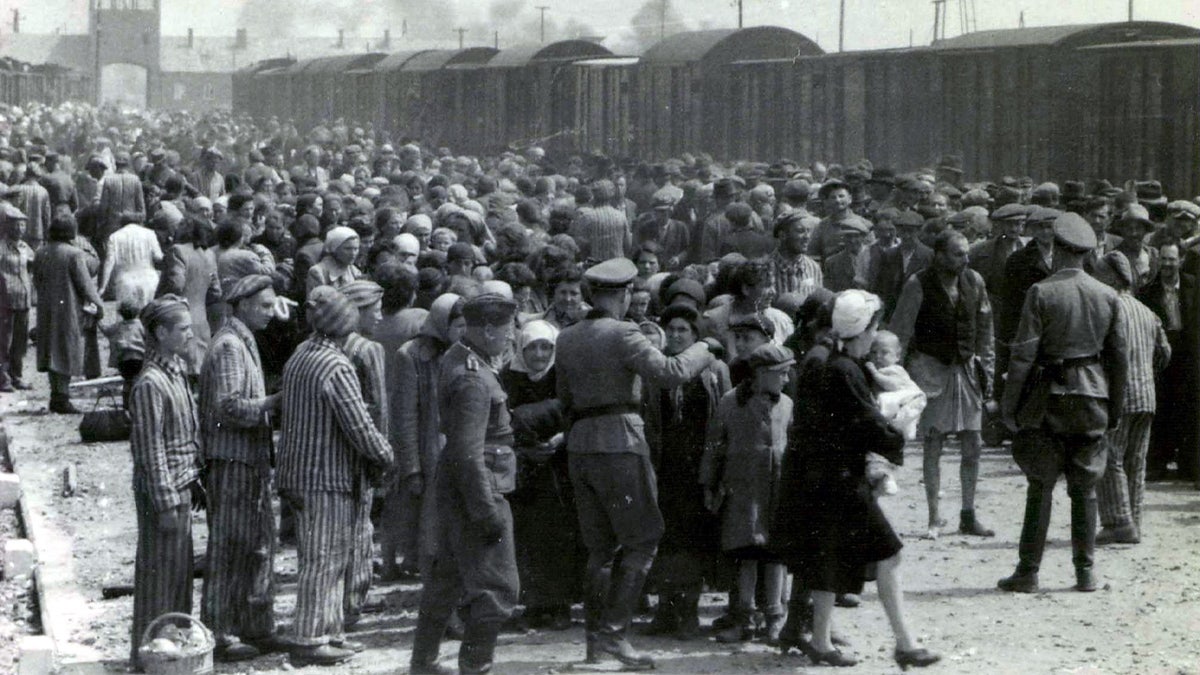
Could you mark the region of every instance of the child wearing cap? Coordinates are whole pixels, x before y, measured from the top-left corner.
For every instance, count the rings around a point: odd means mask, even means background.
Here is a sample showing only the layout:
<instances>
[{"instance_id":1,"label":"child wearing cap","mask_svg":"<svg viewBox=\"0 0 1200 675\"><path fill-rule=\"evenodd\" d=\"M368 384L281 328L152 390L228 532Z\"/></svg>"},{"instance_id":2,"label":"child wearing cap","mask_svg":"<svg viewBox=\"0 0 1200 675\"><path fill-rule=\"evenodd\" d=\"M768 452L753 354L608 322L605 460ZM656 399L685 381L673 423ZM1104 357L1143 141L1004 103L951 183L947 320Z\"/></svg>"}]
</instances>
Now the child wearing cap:
<instances>
[{"instance_id":1,"label":"child wearing cap","mask_svg":"<svg viewBox=\"0 0 1200 675\"><path fill-rule=\"evenodd\" d=\"M759 608L767 618L768 641L777 640L785 618L782 597L785 568L769 550L771 522L774 515L781 476L781 466L793 409L792 400L782 392L794 359L790 350L768 342L743 357L753 375L722 397L712 424L700 469L700 481L705 487L705 505L720 516L721 549L739 563L737 605L733 609L735 623L717 636L720 642L746 641L753 638L756 590L760 580L765 586L766 607ZM763 562L764 578L759 577L759 562Z\"/></svg>"}]
</instances>

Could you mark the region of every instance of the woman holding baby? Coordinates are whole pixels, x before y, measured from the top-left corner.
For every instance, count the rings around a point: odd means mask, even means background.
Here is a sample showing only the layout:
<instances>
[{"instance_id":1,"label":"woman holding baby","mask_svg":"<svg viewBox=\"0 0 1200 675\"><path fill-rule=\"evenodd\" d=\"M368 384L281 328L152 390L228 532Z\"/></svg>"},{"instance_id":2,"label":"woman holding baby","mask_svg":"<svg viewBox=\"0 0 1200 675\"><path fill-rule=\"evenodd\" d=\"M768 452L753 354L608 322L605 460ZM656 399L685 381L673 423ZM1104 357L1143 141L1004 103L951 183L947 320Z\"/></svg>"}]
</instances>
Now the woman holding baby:
<instances>
[{"instance_id":1,"label":"woman holding baby","mask_svg":"<svg viewBox=\"0 0 1200 675\"><path fill-rule=\"evenodd\" d=\"M883 304L876 295L850 289L835 296L832 306L831 349L825 364L804 372L799 387L813 390L807 438L803 440L803 468L780 488L793 494L781 496L781 503L802 509L778 517L791 532L789 550L779 552L811 592L814 612L811 641L798 640L796 646L817 665L853 666L857 660L832 647L831 622L836 593L860 593L871 572L875 572L880 597L896 638L895 661L903 668L929 666L941 657L916 645L905 619L899 570L901 543L879 506L866 478L867 452L874 452L896 465L903 461L904 434L890 425L880 413L864 363L874 341Z\"/></svg>"}]
</instances>

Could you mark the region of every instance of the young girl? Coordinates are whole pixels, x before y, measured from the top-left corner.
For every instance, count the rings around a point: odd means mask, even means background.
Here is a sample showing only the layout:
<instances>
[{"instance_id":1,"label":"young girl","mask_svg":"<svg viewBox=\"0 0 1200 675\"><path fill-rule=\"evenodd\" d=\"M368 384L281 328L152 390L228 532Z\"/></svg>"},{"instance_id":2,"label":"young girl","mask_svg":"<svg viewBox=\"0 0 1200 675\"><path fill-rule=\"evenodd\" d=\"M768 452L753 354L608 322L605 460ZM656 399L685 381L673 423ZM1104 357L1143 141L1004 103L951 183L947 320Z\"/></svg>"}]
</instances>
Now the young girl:
<instances>
[{"instance_id":1,"label":"young girl","mask_svg":"<svg viewBox=\"0 0 1200 675\"><path fill-rule=\"evenodd\" d=\"M776 640L784 620L782 596L786 568L769 552L769 534L778 494L781 466L793 409L792 399L781 393L794 360L791 350L769 343L758 347L745 357L751 376L722 398L712 425L700 472L700 481L705 485L707 506L721 517L721 549L739 562L737 606L733 608L736 624L717 636L721 642L745 641L753 638L755 603L759 563L765 561L763 582L768 605L760 609L767 618L767 639Z\"/></svg>"}]
</instances>

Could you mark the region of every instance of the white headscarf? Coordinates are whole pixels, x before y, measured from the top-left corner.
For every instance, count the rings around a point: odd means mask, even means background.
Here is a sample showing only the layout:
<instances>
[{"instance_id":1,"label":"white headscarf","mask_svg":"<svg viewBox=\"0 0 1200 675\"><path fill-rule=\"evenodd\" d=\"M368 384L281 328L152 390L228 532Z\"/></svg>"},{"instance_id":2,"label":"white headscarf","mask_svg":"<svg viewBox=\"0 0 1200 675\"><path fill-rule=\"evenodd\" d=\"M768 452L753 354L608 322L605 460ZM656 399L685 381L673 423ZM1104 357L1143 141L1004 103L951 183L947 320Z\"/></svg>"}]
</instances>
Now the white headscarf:
<instances>
[{"instance_id":1,"label":"white headscarf","mask_svg":"<svg viewBox=\"0 0 1200 675\"><path fill-rule=\"evenodd\" d=\"M849 340L862 334L868 327L872 319L882 308L882 304L878 296L861 290L851 289L839 293L835 298L832 313L832 328L831 332L834 337L841 340Z\"/></svg>"},{"instance_id":2,"label":"white headscarf","mask_svg":"<svg viewBox=\"0 0 1200 675\"><path fill-rule=\"evenodd\" d=\"M553 367L556 355L552 355L546 367L538 372L532 372L526 363L523 352L527 346L540 340L548 341L554 346L559 332L554 326L541 319L527 322L518 335L516 347L510 367L514 372L526 373L532 381L537 382L543 379Z\"/></svg>"}]
</instances>

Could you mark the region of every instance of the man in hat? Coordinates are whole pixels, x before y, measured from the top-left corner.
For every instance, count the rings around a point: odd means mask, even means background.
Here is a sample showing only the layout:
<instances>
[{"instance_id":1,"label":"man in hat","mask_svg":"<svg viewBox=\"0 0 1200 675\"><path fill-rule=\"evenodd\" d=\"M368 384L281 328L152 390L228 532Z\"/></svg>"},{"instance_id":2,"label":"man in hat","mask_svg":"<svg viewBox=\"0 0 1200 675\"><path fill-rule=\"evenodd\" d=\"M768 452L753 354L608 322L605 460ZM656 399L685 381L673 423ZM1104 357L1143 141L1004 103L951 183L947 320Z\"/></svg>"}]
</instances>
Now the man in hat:
<instances>
[{"instance_id":1,"label":"man in hat","mask_svg":"<svg viewBox=\"0 0 1200 675\"><path fill-rule=\"evenodd\" d=\"M98 201L100 193L100 182L109 168L100 156L91 156L87 160L82 170L78 171L75 176L74 182L80 205L84 207L94 204Z\"/></svg>"},{"instance_id":2,"label":"man in hat","mask_svg":"<svg viewBox=\"0 0 1200 675\"><path fill-rule=\"evenodd\" d=\"M69 175L62 167L58 153L48 151L44 166L45 172L40 179L40 183L48 191L51 208L55 209L64 205L74 213L81 205L78 200L74 183Z\"/></svg>"},{"instance_id":3,"label":"man in hat","mask_svg":"<svg viewBox=\"0 0 1200 675\"><path fill-rule=\"evenodd\" d=\"M568 435L569 469L576 496L582 539L589 553L587 568L588 589L585 598L588 661L596 661L603 655L613 656L628 668L653 668L653 660L635 650L624 637L641 597L642 588L664 528L653 487L656 481L639 415L642 377L660 387L676 387L696 376L714 360L707 343L698 343L669 358L656 348L635 324L619 320L626 314L631 298L630 285L637 273L635 264L621 257L595 265L585 272L595 307L582 321L562 331L557 342L558 397L572 421Z\"/></svg>"},{"instance_id":4,"label":"man in hat","mask_svg":"<svg viewBox=\"0 0 1200 675\"><path fill-rule=\"evenodd\" d=\"M825 260L824 267L825 286L836 293L851 288L866 289L868 282L868 259L865 243L870 231L868 223L860 218L842 220L841 229L842 243L841 249Z\"/></svg>"},{"instance_id":5,"label":"man in hat","mask_svg":"<svg viewBox=\"0 0 1200 675\"><path fill-rule=\"evenodd\" d=\"M699 263L708 263L720 257L722 245L731 227L726 212L730 205L740 200L741 189L738 184L744 184L739 177L727 177L713 182L713 208L704 220L694 244L697 248L693 261ZM751 216L752 224L757 223L756 227L761 230L761 221L756 213Z\"/></svg>"},{"instance_id":6,"label":"man in hat","mask_svg":"<svg viewBox=\"0 0 1200 675\"><path fill-rule=\"evenodd\" d=\"M924 480L928 509L928 531L931 538L937 538L945 522L940 516L940 460L947 434L957 434L961 445L960 483L962 500L958 533L989 538L995 534L981 523L975 514L975 495L979 472L983 404L991 398L994 369L993 315L982 275L966 266L969 247L965 236L955 231L945 231L935 240L933 265L907 279L888 326L907 353L908 371L929 398L917 428L924 441Z\"/></svg>"},{"instance_id":7,"label":"man in hat","mask_svg":"<svg viewBox=\"0 0 1200 675\"><path fill-rule=\"evenodd\" d=\"M141 181L129 170L129 154L124 152L118 152L115 157L115 172L103 176L99 187L100 225L93 242L103 259L107 254L107 241L109 236L127 222L128 214L135 214L139 217L136 222L145 222L146 208Z\"/></svg>"},{"instance_id":8,"label":"man in hat","mask_svg":"<svg viewBox=\"0 0 1200 675\"><path fill-rule=\"evenodd\" d=\"M363 645L345 640L343 621L345 579L351 560L360 488L368 471L381 471L391 464L393 456L387 438L378 431L365 404L357 375L344 349L348 336L357 328L359 313L341 292L329 286L318 286L309 293L305 312L314 333L298 347L285 366L282 382L282 414L277 473L278 488L296 515L298 578L293 664L333 665L350 659Z\"/></svg>"},{"instance_id":9,"label":"man in hat","mask_svg":"<svg viewBox=\"0 0 1200 675\"><path fill-rule=\"evenodd\" d=\"M1146 461L1156 404L1155 376L1171 358L1171 348L1161 321L1153 312L1130 293L1132 274L1128 261L1122 253L1114 251L1097 261L1091 274L1114 289L1118 296L1125 342L1128 348L1128 365L1127 386L1118 424L1108 431L1106 442L1108 448L1107 465L1097 490L1101 531L1097 534L1096 543L1101 545L1113 543L1139 544Z\"/></svg>"},{"instance_id":10,"label":"man in hat","mask_svg":"<svg viewBox=\"0 0 1200 675\"><path fill-rule=\"evenodd\" d=\"M377 430L386 436L389 431L388 400L385 367L386 359L382 345L373 339L375 328L382 318L383 287L371 280L359 279L342 286L341 291L359 313L356 329L347 338L344 350L355 370L369 414ZM346 577L345 610L345 626L353 626L361 616L372 578L372 554L373 528L370 517L373 500L372 476L364 474L363 479L357 490L359 500L354 522L354 542Z\"/></svg>"},{"instance_id":11,"label":"man in hat","mask_svg":"<svg viewBox=\"0 0 1200 675\"><path fill-rule=\"evenodd\" d=\"M892 206L892 197L896 182L895 172L891 169L881 167L873 171L865 186L869 199L865 209L865 217L873 217L882 209Z\"/></svg>"},{"instance_id":12,"label":"man in hat","mask_svg":"<svg viewBox=\"0 0 1200 675\"><path fill-rule=\"evenodd\" d=\"M45 241L53 214L48 191L38 182L39 174L38 168L32 164L27 167L21 182L11 188L8 194L9 201L27 216L27 224L24 240L35 250Z\"/></svg>"},{"instance_id":13,"label":"man in hat","mask_svg":"<svg viewBox=\"0 0 1200 675\"><path fill-rule=\"evenodd\" d=\"M782 188L776 215L776 223L790 214L798 214L808 226L810 231L819 224L821 219L807 211L807 204L810 197L811 187L807 180L799 179L793 179L785 183Z\"/></svg>"},{"instance_id":14,"label":"man in hat","mask_svg":"<svg viewBox=\"0 0 1200 675\"><path fill-rule=\"evenodd\" d=\"M774 231L777 247L770 257L774 289L777 295L788 293L798 293L801 297L801 302L815 289L824 286L824 276L819 264L806 253L810 236L817 221L805 212L794 210L783 215L776 220Z\"/></svg>"},{"instance_id":15,"label":"man in hat","mask_svg":"<svg viewBox=\"0 0 1200 675\"><path fill-rule=\"evenodd\" d=\"M438 548L422 593L412 655L411 673L445 673L437 663L440 643L453 612L461 607L466 626L458 657L460 673L486 673L491 670L498 633L518 602L519 582L515 556L512 513L506 496L515 489L516 469L513 431L505 393L491 362L510 347L516 303L500 294L485 293L468 300L462 309L467 328L463 339L448 349L439 368L438 403L445 441L435 485L438 515Z\"/></svg>"},{"instance_id":16,"label":"man in hat","mask_svg":"<svg viewBox=\"0 0 1200 675\"><path fill-rule=\"evenodd\" d=\"M1095 486L1106 465L1104 433L1116 426L1123 403L1128 369L1127 348L1117 293L1082 270L1084 259L1097 243L1089 223L1075 213L1058 215L1051 226L1055 242L1053 275L1033 285L1026 296L1012 350L1002 410L1005 423L1016 434L1012 455L1029 480L1017 571L999 582L998 587L1008 592L1032 592L1038 589L1038 575L1050 519L1053 489L1059 475L1065 473L1071 508L1072 555L1078 592L1091 592L1098 588L1093 566L1097 511Z\"/></svg>"},{"instance_id":17,"label":"man in hat","mask_svg":"<svg viewBox=\"0 0 1200 675\"><path fill-rule=\"evenodd\" d=\"M1138 204L1130 204L1115 222L1115 234L1122 238L1115 249L1123 253L1130 263L1133 276L1133 288L1135 293L1158 276L1159 262L1159 248L1145 243L1147 235L1155 229L1146 209ZM1168 240L1163 243L1176 243L1176 240Z\"/></svg>"},{"instance_id":18,"label":"man in hat","mask_svg":"<svg viewBox=\"0 0 1200 675\"><path fill-rule=\"evenodd\" d=\"M659 258L665 270L672 271L679 269L687 263L689 251L691 247L690 235L687 225L670 217L676 201L668 194L654 193L652 211L639 217L635 225L634 246L638 247L651 240L659 246Z\"/></svg>"},{"instance_id":19,"label":"man in hat","mask_svg":"<svg viewBox=\"0 0 1200 675\"><path fill-rule=\"evenodd\" d=\"M1027 241L1022 237L1027 208L1017 204L1008 204L997 209L989 215L993 236L976 242L971 247L969 255L969 263L972 268L981 274L988 289L989 297L994 307L998 307L1000 291L1003 285L1005 266L1010 256L1024 247Z\"/></svg>"},{"instance_id":20,"label":"man in hat","mask_svg":"<svg viewBox=\"0 0 1200 675\"><path fill-rule=\"evenodd\" d=\"M4 280L5 292L0 299L0 391L27 390L33 388L24 378L24 360L29 344L29 315L35 296L32 275L35 251L25 240L27 221L25 216L20 210L8 203L0 203L0 278Z\"/></svg>"},{"instance_id":21,"label":"man in hat","mask_svg":"<svg viewBox=\"0 0 1200 675\"><path fill-rule=\"evenodd\" d=\"M1186 475L1200 468L1196 451L1198 444L1196 424L1197 410L1194 393L1198 378L1197 367L1200 355L1200 289L1196 276L1181 271L1181 257L1178 245L1168 244L1158 250L1158 275L1137 292L1137 297L1159 317L1163 324L1172 352L1172 358L1160 375L1156 392L1157 408L1153 423L1146 466L1146 481L1160 481L1168 478L1168 464L1175 460L1181 474Z\"/></svg>"},{"instance_id":22,"label":"man in hat","mask_svg":"<svg viewBox=\"0 0 1200 675\"><path fill-rule=\"evenodd\" d=\"M963 171L962 166L963 159L957 155L944 155L939 162L936 168L936 175L937 187L948 186L953 187L961 191Z\"/></svg>"},{"instance_id":23,"label":"man in hat","mask_svg":"<svg viewBox=\"0 0 1200 675\"><path fill-rule=\"evenodd\" d=\"M1162 221L1168 202L1163 190L1161 182L1154 180L1134 181L1134 190L1138 203L1147 209L1155 220Z\"/></svg>"},{"instance_id":24,"label":"man in hat","mask_svg":"<svg viewBox=\"0 0 1200 675\"><path fill-rule=\"evenodd\" d=\"M1057 184L1051 182L1047 182L1039 185L1033 189L1028 202L1033 206L1038 206L1051 209L1058 209L1061 199L1061 191Z\"/></svg>"},{"instance_id":25,"label":"man in hat","mask_svg":"<svg viewBox=\"0 0 1200 675\"><path fill-rule=\"evenodd\" d=\"M840 181L835 180L824 183L817 194L823 204L825 216L815 230L810 239L808 254L824 266L827 260L844 247L843 233L847 228L861 231L864 227L869 232L870 224L850 210L852 198L848 185Z\"/></svg>"},{"instance_id":26,"label":"man in hat","mask_svg":"<svg viewBox=\"0 0 1200 675\"><path fill-rule=\"evenodd\" d=\"M722 257L734 252L748 259L755 259L769 254L775 247L775 241L761 229L761 219L749 204L742 202L734 202L725 209L725 219L729 227L723 232L718 245L718 252Z\"/></svg>"},{"instance_id":27,"label":"man in hat","mask_svg":"<svg viewBox=\"0 0 1200 675\"><path fill-rule=\"evenodd\" d=\"M134 575L134 595L131 637L131 663L136 669L142 667L138 651L146 628L156 618L168 612L191 613L192 605L193 550L191 508L203 508L203 490L201 486L197 405L186 377L183 361L191 342L191 314L185 301L169 293L148 303L139 314L147 336L145 363L132 388L129 409L132 431L130 443L133 460L133 480L138 538Z\"/></svg>"},{"instance_id":28,"label":"man in hat","mask_svg":"<svg viewBox=\"0 0 1200 675\"><path fill-rule=\"evenodd\" d=\"M1053 223L1062 212L1042 207L1032 207L1026 217L1024 225L1025 233L1030 239L1024 248L1011 254L1005 264L1003 286L997 291L1001 301L997 308L997 340L1007 343L1011 342L1016 332L1027 290L1034 284L1046 278L1052 273L1055 242Z\"/></svg>"},{"instance_id":29,"label":"man in hat","mask_svg":"<svg viewBox=\"0 0 1200 675\"><path fill-rule=\"evenodd\" d=\"M1167 222L1163 232L1170 232L1174 237L1173 242L1179 243L1182 259L1182 270L1186 273L1195 275L1200 273L1200 221L1200 206L1185 200L1178 200L1167 204Z\"/></svg>"},{"instance_id":30,"label":"man in hat","mask_svg":"<svg viewBox=\"0 0 1200 675\"><path fill-rule=\"evenodd\" d=\"M265 330L274 314L276 298L271 277L264 275L243 276L223 296L231 310L213 339L200 373L200 436L206 486L209 497L207 567L202 598L202 618L217 638L216 658L227 662L255 658L261 653L257 645L269 646L275 630L273 568L276 537L271 484L274 450L270 417L278 408L279 394L267 395L255 332Z\"/></svg>"},{"instance_id":31,"label":"man in hat","mask_svg":"<svg viewBox=\"0 0 1200 675\"><path fill-rule=\"evenodd\" d=\"M905 281L912 275L928 267L933 260L933 252L930 247L921 242L920 237L925 220L914 211L904 210L894 217L900 244L882 253L879 263L879 267L872 290L882 300L884 308L883 320L887 321L894 309Z\"/></svg>"},{"instance_id":32,"label":"man in hat","mask_svg":"<svg viewBox=\"0 0 1200 675\"><path fill-rule=\"evenodd\" d=\"M192 183L198 191L200 195L215 200L225 194L225 177L219 170L219 166L224 157L220 150L213 146L201 150L200 165L193 177Z\"/></svg>"},{"instance_id":33,"label":"man in hat","mask_svg":"<svg viewBox=\"0 0 1200 675\"><path fill-rule=\"evenodd\" d=\"M947 224L954 230L964 235L970 244L986 239L990 233L991 226L987 210L980 206L971 206L950 214L946 219Z\"/></svg>"}]
</instances>

